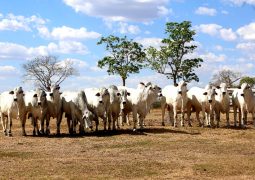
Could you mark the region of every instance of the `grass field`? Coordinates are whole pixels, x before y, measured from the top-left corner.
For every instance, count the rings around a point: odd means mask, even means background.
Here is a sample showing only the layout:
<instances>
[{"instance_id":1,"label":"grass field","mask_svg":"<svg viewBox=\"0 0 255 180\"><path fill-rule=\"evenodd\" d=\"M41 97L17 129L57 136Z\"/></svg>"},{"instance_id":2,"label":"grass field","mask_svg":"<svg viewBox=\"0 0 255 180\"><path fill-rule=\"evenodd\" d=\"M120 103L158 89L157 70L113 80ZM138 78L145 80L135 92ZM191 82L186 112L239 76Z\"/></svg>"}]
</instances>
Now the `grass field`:
<instances>
[{"instance_id":1,"label":"grass field","mask_svg":"<svg viewBox=\"0 0 255 180\"><path fill-rule=\"evenodd\" d=\"M161 114L159 110L154 110L146 117L146 129L142 132L132 132L131 127L124 126L122 130L115 132L91 132L84 136L79 136L71 137L67 135L66 122L62 123L62 133L61 137L55 137L54 134L49 137L32 137L32 127L30 122L27 122L26 126L28 137L21 137L21 129L18 120L13 120L13 137L6 137L0 134L0 175L1 179L213 179L255 179L255 130L250 123L246 129L230 128L225 128L225 121L221 120L221 128L216 129L196 127L197 123L193 122L194 127L183 127L173 128L167 123L165 127L161 127ZM55 123L52 119L51 126L51 133L55 133ZM231 114L231 121L234 116Z\"/></svg>"}]
</instances>

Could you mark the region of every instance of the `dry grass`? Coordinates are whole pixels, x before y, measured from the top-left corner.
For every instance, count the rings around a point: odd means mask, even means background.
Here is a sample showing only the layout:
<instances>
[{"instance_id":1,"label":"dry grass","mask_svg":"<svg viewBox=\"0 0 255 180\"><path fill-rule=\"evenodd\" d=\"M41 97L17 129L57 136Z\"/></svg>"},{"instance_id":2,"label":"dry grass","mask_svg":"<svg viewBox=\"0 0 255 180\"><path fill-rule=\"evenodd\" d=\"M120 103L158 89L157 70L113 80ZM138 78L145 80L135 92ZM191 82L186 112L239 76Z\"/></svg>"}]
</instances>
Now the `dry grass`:
<instances>
[{"instance_id":1,"label":"dry grass","mask_svg":"<svg viewBox=\"0 0 255 180\"><path fill-rule=\"evenodd\" d=\"M13 133L13 137L0 136L0 177L6 179L189 179L255 179L255 136L254 129L251 124L244 130L232 128L229 129L225 128L225 121L222 120L220 129L202 128L196 127L196 122L193 122L194 127L172 128L168 122L166 127L160 126L161 122L161 114L159 110L153 110L148 116L146 122L146 129L142 132L133 133L130 127L123 127L123 130L116 132L109 132L89 133L84 136L80 136L70 137L67 133L65 121L62 124L62 131L63 135L59 138L52 135L49 137L32 137L32 125L27 121L27 137L20 136L21 130L18 121L14 121ZM55 124L53 119L51 125L52 129L52 133L55 133Z\"/></svg>"}]
</instances>

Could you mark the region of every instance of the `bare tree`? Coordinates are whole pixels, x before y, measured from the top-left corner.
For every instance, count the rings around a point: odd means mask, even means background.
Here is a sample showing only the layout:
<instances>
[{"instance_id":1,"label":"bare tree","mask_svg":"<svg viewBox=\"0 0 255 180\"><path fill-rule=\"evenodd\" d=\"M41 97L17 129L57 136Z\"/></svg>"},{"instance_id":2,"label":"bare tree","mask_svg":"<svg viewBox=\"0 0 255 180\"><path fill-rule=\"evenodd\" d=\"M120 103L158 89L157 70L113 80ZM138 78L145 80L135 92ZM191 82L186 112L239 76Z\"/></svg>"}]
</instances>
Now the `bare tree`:
<instances>
[{"instance_id":1,"label":"bare tree","mask_svg":"<svg viewBox=\"0 0 255 180\"><path fill-rule=\"evenodd\" d=\"M229 87L233 87L235 82L241 79L241 73L239 72L235 72L231 70L227 69L223 69L223 70L218 71L218 73L215 73L212 78L211 83L211 84L215 85L219 85L221 83L227 83L225 84Z\"/></svg>"},{"instance_id":2,"label":"bare tree","mask_svg":"<svg viewBox=\"0 0 255 180\"><path fill-rule=\"evenodd\" d=\"M24 64L23 65L23 69L25 70L24 79L26 81L33 81L37 87L38 87L44 90L49 90L50 85L58 84L58 85L62 83L67 77L78 74L71 61L63 61L59 62L56 56L40 56L31 60Z\"/></svg>"}]
</instances>

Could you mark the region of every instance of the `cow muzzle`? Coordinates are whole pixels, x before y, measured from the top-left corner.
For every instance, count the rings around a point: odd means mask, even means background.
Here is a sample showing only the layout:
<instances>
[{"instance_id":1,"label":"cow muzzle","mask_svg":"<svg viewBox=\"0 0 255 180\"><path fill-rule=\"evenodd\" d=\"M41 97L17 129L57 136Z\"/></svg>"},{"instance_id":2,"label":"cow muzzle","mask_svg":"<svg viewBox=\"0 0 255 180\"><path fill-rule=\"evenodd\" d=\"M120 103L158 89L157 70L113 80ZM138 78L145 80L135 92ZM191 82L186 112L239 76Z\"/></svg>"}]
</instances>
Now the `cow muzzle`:
<instances>
[{"instance_id":1,"label":"cow muzzle","mask_svg":"<svg viewBox=\"0 0 255 180\"><path fill-rule=\"evenodd\" d=\"M38 102L38 105L41 106L41 102Z\"/></svg>"},{"instance_id":2,"label":"cow muzzle","mask_svg":"<svg viewBox=\"0 0 255 180\"><path fill-rule=\"evenodd\" d=\"M182 92L183 91L178 91L178 95L179 93L181 96Z\"/></svg>"},{"instance_id":3,"label":"cow muzzle","mask_svg":"<svg viewBox=\"0 0 255 180\"><path fill-rule=\"evenodd\" d=\"M212 100L208 100L209 103L212 103Z\"/></svg>"},{"instance_id":4,"label":"cow muzzle","mask_svg":"<svg viewBox=\"0 0 255 180\"><path fill-rule=\"evenodd\" d=\"M17 98L14 98L14 101L17 102Z\"/></svg>"}]
</instances>

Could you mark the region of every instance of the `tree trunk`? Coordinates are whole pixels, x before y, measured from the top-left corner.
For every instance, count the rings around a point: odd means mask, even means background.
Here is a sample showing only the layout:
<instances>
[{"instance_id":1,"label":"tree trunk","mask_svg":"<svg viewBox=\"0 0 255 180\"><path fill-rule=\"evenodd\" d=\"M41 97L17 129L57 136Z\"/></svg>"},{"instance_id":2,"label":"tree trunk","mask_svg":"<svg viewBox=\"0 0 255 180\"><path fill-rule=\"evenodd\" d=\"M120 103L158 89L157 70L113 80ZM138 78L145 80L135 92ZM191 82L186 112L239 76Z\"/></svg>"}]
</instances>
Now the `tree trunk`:
<instances>
[{"instance_id":1,"label":"tree trunk","mask_svg":"<svg viewBox=\"0 0 255 180\"><path fill-rule=\"evenodd\" d=\"M126 82L126 78L122 78L122 85L125 86Z\"/></svg>"},{"instance_id":2,"label":"tree trunk","mask_svg":"<svg viewBox=\"0 0 255 180\"><path fill-rule=\"evenodd\" d=\"M176 80L177 81L176 77L174 75L173 78L173 82L175 86L177 84Z\"/></svg>"}]
</instances>

